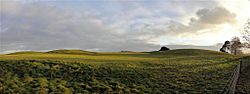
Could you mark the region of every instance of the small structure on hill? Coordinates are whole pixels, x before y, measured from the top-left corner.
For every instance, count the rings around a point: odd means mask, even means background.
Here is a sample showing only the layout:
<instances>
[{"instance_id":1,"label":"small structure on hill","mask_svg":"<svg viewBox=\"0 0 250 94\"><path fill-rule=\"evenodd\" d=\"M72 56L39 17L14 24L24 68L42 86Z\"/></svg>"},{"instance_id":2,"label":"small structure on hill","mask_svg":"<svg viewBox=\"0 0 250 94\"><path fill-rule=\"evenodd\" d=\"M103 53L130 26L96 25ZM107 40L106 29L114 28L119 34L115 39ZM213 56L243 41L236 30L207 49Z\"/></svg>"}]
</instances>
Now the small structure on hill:
<instances>
[{"instance_id":1,"label":"small structure on hill","mask_svg":"<svg viewBox=\"0 0 250 94\"><path fill-rule=\"evenodd\" d=\"M170 49L164 46L162 47L161 48L159 51L166 51L170 50Z\"/></svg>"}]
</instances>

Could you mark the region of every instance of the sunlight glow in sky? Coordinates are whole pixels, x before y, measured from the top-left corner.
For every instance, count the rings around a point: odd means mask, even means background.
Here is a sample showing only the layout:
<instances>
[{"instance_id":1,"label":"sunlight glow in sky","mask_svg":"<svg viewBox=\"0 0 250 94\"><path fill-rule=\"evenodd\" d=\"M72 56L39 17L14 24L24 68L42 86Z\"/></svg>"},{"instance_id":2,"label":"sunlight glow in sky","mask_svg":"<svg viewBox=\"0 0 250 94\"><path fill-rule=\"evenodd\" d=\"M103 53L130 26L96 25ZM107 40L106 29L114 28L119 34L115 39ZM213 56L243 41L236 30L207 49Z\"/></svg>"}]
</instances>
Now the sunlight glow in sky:
<instances>
[{"instance_id":1,"label":"sunlight glow in sky","mask_svg":"<svg viewBox=\"0 0 250 94\"><path fill-rule=\"evenodd\" d=\"M155 50L164 45L175 45L186 48L182 45L190 45L189 48L195 45L198 46L208 46L212 48L209 50L218 50L217 48L221 46L216 44L229 40L234 36L241 36L242 27L250 16L250 0L1 0L1 5L0 12L1 18L0 29L0 53L23 50L32 50L39 51L70 48L81 49L95 51L119 51L123 50L142 51L150 51Z\"/></svg>"}]
</instances>

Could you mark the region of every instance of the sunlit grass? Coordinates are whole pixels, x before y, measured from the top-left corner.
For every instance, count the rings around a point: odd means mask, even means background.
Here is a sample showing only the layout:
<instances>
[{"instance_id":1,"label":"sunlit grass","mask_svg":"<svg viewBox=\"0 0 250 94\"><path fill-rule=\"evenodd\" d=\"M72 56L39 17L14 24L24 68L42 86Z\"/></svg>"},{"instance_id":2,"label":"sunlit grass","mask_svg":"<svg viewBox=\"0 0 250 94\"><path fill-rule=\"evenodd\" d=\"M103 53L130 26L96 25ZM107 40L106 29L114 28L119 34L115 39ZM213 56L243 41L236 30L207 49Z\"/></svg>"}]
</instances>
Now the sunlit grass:
<instances>
[{"instance_id":1,"label":"sunlit grass","mask_svg":"<svg viewBox=\"0 0 250 94\"><path fill-rule=\"evenodd\" d=\"M8 74L2 74L2 76L15 75L21 79L20 71L27 75L33 79L42 80L46 79L48 80L53 79L52 82L46 82L47 83L59 84L62 82L53 82L53 80L67 81L62 85L70 91L75 92L103 93L110 89L113 92L148 93L158 92L159 93L221 93L223 89L228 83L229 77L233 71L233 68L240 62L236 59L242 57L212 51L202 50L193 50L185 49L183 50L173 50L165 52L115 52L97 53L81 51L78 52L77 50L71 51L58 50L54 53L53 51L48 53L29 52L17 53L5 55L0 55L1 67ZM89 87L81 88L81 84L87 85ZM38 85L40 82L34 82L35 80L31 80ZM0 84L4 85L9 84L4 82ZM0 77L3 80L7 80L7 78ZM104 91L99 89L106 87ZM116 82L116 86L111 84ZM20 80L21 83L27 83ZM21 84L19 88L23 87ZM56 78L50 78L52 77L58 77ZM77 87L71 87L75 85ZM7 87L2 87L6 89Z\"/></svg>"}]
</instances>

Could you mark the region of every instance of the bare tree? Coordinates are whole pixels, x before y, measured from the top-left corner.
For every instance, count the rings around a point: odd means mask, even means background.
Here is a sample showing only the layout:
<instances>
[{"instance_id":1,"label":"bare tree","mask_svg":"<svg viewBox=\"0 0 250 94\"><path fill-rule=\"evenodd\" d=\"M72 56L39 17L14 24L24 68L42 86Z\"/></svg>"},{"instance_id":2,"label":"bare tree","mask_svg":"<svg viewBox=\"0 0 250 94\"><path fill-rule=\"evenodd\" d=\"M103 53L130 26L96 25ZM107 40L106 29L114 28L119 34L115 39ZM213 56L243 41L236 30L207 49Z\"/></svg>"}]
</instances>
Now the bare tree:
<instances>
[{"instance_id":1,"label":"bare tree","mask_svg":"<svg viewBox=\"0 0 250 94\"><path fill-rule=\"evenodd\" d=\"M240 48L242 47L242 44L239 37L233 37L231 41L231 48L230 46L231 50L231 53L235 55L238 54L242 53L241 52Z\"/></svg>"},{"instance_id":2,"label":"bare tree","mask_svg":"<svg viewBox=\"0 0 250 94\"><path fill-rule=\"evenodd\" d=\"M243 38L248 42L246 43L250 44L250 19L248 19L246 23L245 22L244 27L243 32L244 30L243 34ZM248 47L246 48L250 48L249 44L248 46L247 44Z\"/></svg>"}]
</instances>

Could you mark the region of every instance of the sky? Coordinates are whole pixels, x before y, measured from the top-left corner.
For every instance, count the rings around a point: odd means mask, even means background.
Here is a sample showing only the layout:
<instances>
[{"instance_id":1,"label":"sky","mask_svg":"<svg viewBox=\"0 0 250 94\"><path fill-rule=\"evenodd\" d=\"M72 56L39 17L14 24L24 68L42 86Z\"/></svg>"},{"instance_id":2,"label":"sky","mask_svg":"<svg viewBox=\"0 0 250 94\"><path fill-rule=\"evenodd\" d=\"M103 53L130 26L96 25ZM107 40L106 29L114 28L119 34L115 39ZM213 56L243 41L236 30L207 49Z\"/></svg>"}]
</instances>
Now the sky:
<instances>
[{"instance_id":1,"label":"sky","mask_svg":"<svg viewBox=\"0 0 250 94\"><path fill-rule=\"evenodd\" d=\"M248 18L250 18L250 0L1 0L0 13L0 53L6 53L18 51L44 51L58 49L79 49L91 51L120 51L124 50L133 51L153 51L157 50L162 46L167 46L173 49L193 48L200 49L218 50L224 41L229 40L235 36L241 37L242 29Z\"/></svg>"}]
</instances>

